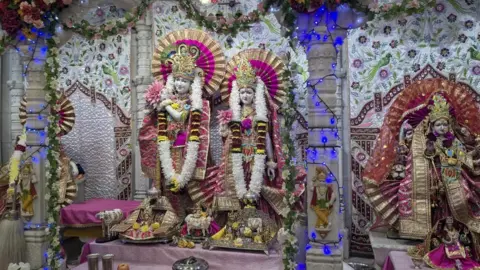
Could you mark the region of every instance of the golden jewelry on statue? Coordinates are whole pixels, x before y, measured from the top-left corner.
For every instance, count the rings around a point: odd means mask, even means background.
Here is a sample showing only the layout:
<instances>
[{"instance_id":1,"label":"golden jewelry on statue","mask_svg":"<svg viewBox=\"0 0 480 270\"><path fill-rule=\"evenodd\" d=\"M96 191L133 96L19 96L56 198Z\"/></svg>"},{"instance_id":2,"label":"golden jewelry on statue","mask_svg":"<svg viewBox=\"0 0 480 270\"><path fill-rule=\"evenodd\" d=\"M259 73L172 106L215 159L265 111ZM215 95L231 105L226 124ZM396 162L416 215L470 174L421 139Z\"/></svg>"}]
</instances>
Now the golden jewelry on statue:
<instances>
[{"instance_id":1,"label":"golden jewelry on statue","mask_svg":"<svg viewBox=\"0 0 480 270\"><path fill-rule=\"evenodd\" d=\"M451 118L450 111L450 107L446 99L441 94L436 94L433 98L432 97L434 104L429 106L430 111L429 115L429 119L432 123L440 119L445 119L450 120Z\"/></svg>"},{"instance_id":2,"label":"golden jewelry on statue","mask_svg":"<svg viewBox=\"0 0 480 270\"><path fill-rule=\"evenodd\" d=\"M242 57L241 59L240 57L239 63L236 70L235 69L236 81L239 89L244 88L250 88L255 89L256 85L256 73L249 62L248 59Z\"/></svg>"},{"instance_id":3,"label":"golden jewelry on statue","mask_svg":"<svg viewBox=\"0 0 480 270\"><path fill-rule=\"evenodd\" d=\"M172 73L174 77L181 77L186 79L193 80L195 76L196 61L200 54L200 50L194 46L189 46L185 44L180 44L177 49L177 52L170 57L166 62L172 64Z\"/></svg>"}]
</instances>

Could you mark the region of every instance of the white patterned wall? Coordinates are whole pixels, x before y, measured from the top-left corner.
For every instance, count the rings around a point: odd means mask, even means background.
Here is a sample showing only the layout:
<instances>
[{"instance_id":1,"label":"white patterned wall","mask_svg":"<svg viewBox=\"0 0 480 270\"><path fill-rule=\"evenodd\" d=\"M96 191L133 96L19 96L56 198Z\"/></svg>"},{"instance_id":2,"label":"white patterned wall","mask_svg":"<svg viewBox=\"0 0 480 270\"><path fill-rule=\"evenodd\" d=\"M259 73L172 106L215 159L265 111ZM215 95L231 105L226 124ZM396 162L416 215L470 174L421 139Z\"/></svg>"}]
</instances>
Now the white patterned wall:
<instances>
[{"instance_id":1,"label":"white patterned wall","mask_svg":"<svg viewBox=\"0 0 480 270\"><path fill-rule=\"evenodd\" d=\"M75 109L76 117L75 125L72 131L61 139L65 147L66 152L75 162L80 163L86 172L84 185L85 189L85 199L100 198L115 198L120 191L118 183L115 176L115 150L114 119L110 111L99 101L96 103L91 103L90 98L81 92L77 89L69 98L72 102Z\"/></svg>"}]
</instances>

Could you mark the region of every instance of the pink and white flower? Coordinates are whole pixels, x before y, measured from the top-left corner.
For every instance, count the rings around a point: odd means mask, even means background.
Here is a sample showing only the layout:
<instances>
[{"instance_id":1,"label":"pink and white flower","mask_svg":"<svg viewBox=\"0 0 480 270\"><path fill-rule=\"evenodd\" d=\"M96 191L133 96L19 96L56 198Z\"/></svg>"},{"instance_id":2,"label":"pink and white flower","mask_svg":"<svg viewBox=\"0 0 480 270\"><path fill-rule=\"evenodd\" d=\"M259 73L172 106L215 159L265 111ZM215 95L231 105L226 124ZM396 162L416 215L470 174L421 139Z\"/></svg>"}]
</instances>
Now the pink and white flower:
<instances>
[{"instance_id":1,"label":"pink and white flower","mask_svg":"<svg viewBox=\"0 0 480 270\"><path fill-rule=\"evenodd\" d=\"M145 94L145 99L148 105L153 106L155 106L160 103L161 96L164 86L163 84L157 81L156 81L151 85L150 85Z\"/></svg>"}]
</instances>

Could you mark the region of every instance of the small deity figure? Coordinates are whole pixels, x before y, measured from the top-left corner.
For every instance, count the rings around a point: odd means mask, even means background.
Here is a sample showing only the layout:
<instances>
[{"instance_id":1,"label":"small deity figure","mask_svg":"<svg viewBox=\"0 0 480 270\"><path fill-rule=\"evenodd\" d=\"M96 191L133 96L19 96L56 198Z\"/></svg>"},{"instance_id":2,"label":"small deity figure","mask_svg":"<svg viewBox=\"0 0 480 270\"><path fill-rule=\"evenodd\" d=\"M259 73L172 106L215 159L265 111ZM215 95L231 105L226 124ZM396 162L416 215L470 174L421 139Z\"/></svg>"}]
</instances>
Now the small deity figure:
<instances>
[{"instance_id":1,"label":"small deity figure","mask_svg":"<svg viewBox=\"0 0 480 270\"><path fill-rule=\"evenodd\" d=\"M21 216L27 220L31 219L33 217L34 213L33 203L37 196L37 193L34 185L37 181L31 160L24 160L26 148L26 139L25 135L17 136L14 152L12 158L8 164L1 168L0 175L0 187L3 186L9 190L4 190L4 199L0 201L0 217L8 203L12 203L13 196L12 192L16 192L18 194L17 198L20 203ZM10 173L12 169L16 172ZM13 168L19 168L16 170ZM9 179L13 177L15 179Z\"/></svg>"},{"instance_id":2,"label":"small deity figure","mask_svg":"<svg viewBox=\"0 0 480 270\"><path fill-rule=\"evenodd\" d=\"M412 96L406 94L390 108L393 114L387 113L377 144L364 173L364 181L366 188L366 193L375 209L382 219L389 223L401 238L424 239L432 227L440 220L447 216L451 216L457 221L466 225L469 231L474 234L480 233L480 161L478 157L480 147L470 130L476 128L473 123L478 121L478 109L465 100L455 96L464 91L442 82L441 86L448 90L433 90L434 85L418 86L415 90L431 91L429 95L423 95L425 100L417 99L418 91ZM392 133L394 129L388 123L403 123L403 128L399 137ZM401 107L403 103L413 107ZM412 102L406 101L410 97Z\"/></svg>"},{"instance_id":3,"label":"small deity figure","mask_svg":"<svg viewBox=\"0 0 480 270\"><path fill-rule=\"evenodd\" d=\"M279 118L277 114L279 107L274 101L281 103L284 94L283 89L282 74L284 66L281 59L269 51L257 49L244 50L233 58L227 65L227 74L222 87L222 96L229 101L230 110L219 113L220 132L224 137L224 144L219 176L222 191L217 194L219 205L215 206L221 210L237 210L233 207L241 201L246 208L254 205L274 217L286 208L283 198L282 184L283 180L282 169L285 163L280 134ZM256 202L247 202L253 198Z\"/></svg>"},{"instance_id":4,"label":"small deity figure","mask_svg":"<svg viewBox=\"0 0 480 270\"><path fill-rule=\"evenodd\" d=\"M62 145L60 145L60 149L59 164L61 171L59 177L59 183L60 187L59 192L59 204L63 207L72 204L76 197L78 189L77 185L84 181L84 171L80 164L75 163L71 158L67 156L64 149Z\"/></svg>"},{"instance_id":5,"label":"small deity figure","mask_svg":"<svg viewBox=\"0 0 480 270\"><path fill-rule=\"evenodd\" d=\"M315 225L315 229L323 236L327 234L330 230L331 224L329 219L336 197L332 187L332 183L327 183L327 172L325 167L316 167L316 175L314 179L312 179L313 188L312 189L313 193L311 202L310 206L315 212L317 216L317 220Z\"/></svg>"},{"instance_id":6,"label":"small deity figure","mask_svg":"<svg viewBox=\"0 0 480 270\"><path fill-rule=\"evenodd\" d=\"M190 209L198 209L201 204L209 205L213 200L215 190L209 187L216 179L210 176L210 165L207 169L210 138L210 115L211 111L209 101L201 96L209 96L211 91L217 89L224 72L224 58L220 45L204 32L197 30L190 29L170 33L160 41L152 62L152 67L156 82L148 89L146 97L148 113L145 117L139 136L142 170L150 179L154 180L155 185L168 200L176 215L175 223L179 225L184 220Z\"/></svg>"},{"instance_id":7,"label":"small deity figure","mask_svg":"<svg viewBox=\"0 0 480 270\"><path fill-rule=\"evenodd\" d=\"M465 270L480 269L480 264L478 261L479 251L480 247L477 239L473 238L467 227L460 223L454 221L453 217L450 216L445 219L439 221L433 229L431 233L427 238L426 243L426 249L427 254L424 256L424 260L427 265L435 269L450 269Z\"/></svg>"},{"instance_id":8,"label":"small deity figure","mask_svg":"<svg viewBox=\"0 0 480 270\"><path fill-rule=\"evenodd\" d=\"M187 236L200 239L200 238L204 238L213 235L219 231L219 227L212 217L211 213L204 204L200 209L195 212L195 213L187 215L185 219L185 223L182 229L181 234L183 236Z\"/></svg>"}]
</instances>

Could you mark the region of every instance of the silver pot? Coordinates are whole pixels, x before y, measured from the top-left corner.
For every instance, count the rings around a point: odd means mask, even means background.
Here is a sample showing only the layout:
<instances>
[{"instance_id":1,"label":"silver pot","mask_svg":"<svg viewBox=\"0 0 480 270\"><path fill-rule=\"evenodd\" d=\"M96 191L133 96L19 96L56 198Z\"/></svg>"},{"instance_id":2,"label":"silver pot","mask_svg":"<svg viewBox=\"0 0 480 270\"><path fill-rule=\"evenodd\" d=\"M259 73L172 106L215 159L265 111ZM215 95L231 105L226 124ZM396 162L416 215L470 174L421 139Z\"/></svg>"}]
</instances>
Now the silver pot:
<instances>
[{"instance_id":1,"label":"silver pot","mask_svg":"<svg viewBox=\"0 0 480 270\"><path fill-rule=\"evenodd\" d=\"M209 265L206 261L202 259L196 258L192 256L192 257L187 258L179 260L175 262L172 268L172 270L207 270L209 269Z\"/></svg>"}]
</instances>

